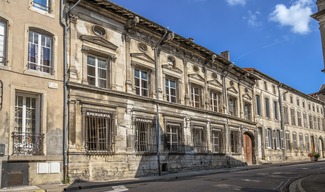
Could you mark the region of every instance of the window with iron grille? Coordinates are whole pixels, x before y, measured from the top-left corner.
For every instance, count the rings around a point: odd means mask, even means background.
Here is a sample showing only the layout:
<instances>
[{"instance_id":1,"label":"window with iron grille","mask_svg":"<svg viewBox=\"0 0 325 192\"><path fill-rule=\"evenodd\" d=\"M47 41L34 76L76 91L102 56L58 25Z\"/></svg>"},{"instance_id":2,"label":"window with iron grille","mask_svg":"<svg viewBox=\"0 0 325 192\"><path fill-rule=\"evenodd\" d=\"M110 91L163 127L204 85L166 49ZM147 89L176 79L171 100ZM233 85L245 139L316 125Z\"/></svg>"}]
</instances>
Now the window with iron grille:
<instances>
[{"instance_id":1,"label":"window with iron grille","mask_svg":"<svg viewBox=\"0 0 325 192\"><path fill-rule=\"evenodd\" d=\"M109 63L108 59L101 57L100 57L93 55L88 55L87 58L87 78L88 84L94 86L102 88L106 88L108 87L109 73Z\"/></svg>"},{"instance_id":2,"label":"window with iron grille","mask_svg":"<svg viewBox=\"0 0 325 192\"><path fill-rule=\"evenodd\" d=\"M272 143L273 137L272 130L271 128L267 128L266 130L265 137L265 147L269 149L271 149L273 144Z\"/></svg>"},{"instance_id":3,"label":"window with iron grille","mask_svg":"<svg viewBox=\"0 0 325 192\"><path fill-rule=\"evenodd\" d=\"M86 139L86 148L88 152L110 152L114 149L112 147L113 141L113 119L110 114L106 113L95 112L87 111L85 117Z\"/></svg>"},{"instance_id":4,"label":"window with iron grille","mask_svg":"<svg viewBox=\"0 0 325 192\"><path fill-rule=\"evenodd\" d=\"M7 40L7 22L3 19L0 16L0 65L6 65L6 56Z\"/></svg>"},{"instance_id":5,"label":"window with iron grille","mask_svg":"<svg viewBox=\"0 0 325 192\"><path fill-rule=\"evenodd\" d=\"M230 132L231 148L231 152L235 153L239 153L239 131L232 131Z\"/></svg>"},{"instance_id":6,"label":"window with iron grille","mask_svg":"<svg viewBox=\"0 0 325 192\"><path fill-rule=\"evenodd\" d=\"M290 140L290 132L288 131L286 131L285 135L286 149L289 150L291 145Z\"/></svg>"},{"instance_id":7,"label":"window with iron grille","mask_svg":"<svg viewBox=\"0 0 325 192\"><path fill-rule=\"evenodd\" d=\"M306 150L308 153L310 150L310 145L309 140L309 136L307 133L305 136Z\"/></svg>"},{"instance_id":8,"label":"window with iron grille","mask_svg":"<svg viewBox=\"0 0 325 192\"><path fill-rule=\"evenodd\" d=\"M153 120L149 119L136 119L135 123L136 139L136 150L139 152L155 152L157 151L156 140L156 136L154 127Z\"/></svg>"},{"instance_id":9,"label":"window with iron grille","mask_svg":"<svg viewBox=\"0 0 325 192\"><path fill-rule=\"evenodd\" d=\"M170 152L182 152L183 145L182 147L181 143L181 135L182 137L181 130L181 124L177 123L173 123L167 122L165 138L165 145L166 149Z\"/></svg>"},{"instance_id":10,"label":"window with iron grille","mask_svg":"<svg viewBox=\"0 0 325 192\"><path fill-rule=\"evenodd\" d=\"M215 91L211 91L210 94L210 103L212 111L219 112L221 112L221 95L220 93Z\"/></svg>"},{"instance_id":11,"label":"window with iron grille","mask_svg":"<svg viewBox=\"0 0 325 192\"><path fill-rule=\"evenodd\" d=\"M237 99L235 97L229 96L228 100L229 110L229 114L235 116L237 116Z\"/></svg>"},{"instance_id":12,"label":"window with iron grille","mask_svg":"<svg viewBox=\"0 0 325 192\"><path fill-rule=\"evenodd\" d=\"M298 149L297 138L297 133L295 132L292 133L293 143L293 149Z\"/></svg>"},{"instance_id":13,"label":"window with iron grille","mask_svg":"<svg viewBox=\"0 0 325 192\"><path fill-rule=\"evenodd\" d=\"M299 135L299 146L300 150L303 150L304 148L304 140L303 135L301 132Z\"/></svg>"},{"instance_id":14,"label":"window with iron grille","mask_svg":"<svg viewBox=\"0 0 325 192\"><path fill-rule=\"evenodd\" d=\"M199 126L196 126L192 128L192 132L193 146L195 151L198 152L205 152L206 150L205 135L204 128Z\"/></svg>"},{"instance_id":15,"label":"window with iron grille","mask_svg":"<svg viewBox=\"0 0 325 192\"><path fill-rule=\"evenodd\" d=\"M52 58L52 37L49 36L35 31L30 30L29 33L28 54L28 69L39 71L51 74L53 73Z\"/></svg>"},{"instance_id":16,"label":"window with iron grille","mask_svg":"<svg viewBox=\"0 0 325 192\"><path fill-rule=\"evenodd\" d=\"M251 104L247 102L244 102L244 118L247 120L251 120L252 119L251 116Z\"/></svg>"},{"instance_id":17,"label":"window with iron grille","mask_svg":"<svg viewBox=\"0 0 325 192\"><path fill-rule=\"evenodd\" d=\"M46 12L50 12L50 0L33 0L33 7L34 7L42 11Z\"/></svg>"},{"instance_id":18,"label":"window with iron grille","mask_svg":"<svg viewBox=\"0 0 325 192\"><path fill-rule=\"evenodd\" d=\"M291 115L291 125L296 125L296 121L295 110L294 109L290 109Z\"/></svg>"},{"instance_id":19,"label":"window with iron grille","mask_svg":"<svg viewBox=\"0 0 325 192\"><path fill-rule=\"evenodd\" d=\"M150 76L149 72L144 70L136 69L134 71L134 77L136 93L137 95L149 97L149 87L150 79L149 81Z\"/></svg>"},{"instance_id":20,"label":"window with iron grille","mask_svg":"<svg viewBox=\"0 0 325 192\"><path fill-rule=\"evenodd\" d=\"M273 139L275 139L273 141L274 145L274 149L280 149L281 148L280 144L281 138L280 130L274 130L274 134L273 137L274 135Z\"/></svg>"},{"instance_id":21,"label":"window with iron grille","mask_svg":"<svg viewBox=\"0 0 325 192\"><path fill-rule=\"evenodd\" d=\"M213 129L212 132L212 151L215 153L221 153L222 151L222 132L221 130Z\"/></svg>"},{"instance_id":22,"label":"window with iron grille","mask_svg":"<svg viewBox=\"0 0 325 192\"><path fill-rule=\"evenodd\" d=\"M166 97L167 101L176 103L177 101L177 81L174 79L169 78L167 77L165 81L165 85Z\"/></svg>"}]
</instances>

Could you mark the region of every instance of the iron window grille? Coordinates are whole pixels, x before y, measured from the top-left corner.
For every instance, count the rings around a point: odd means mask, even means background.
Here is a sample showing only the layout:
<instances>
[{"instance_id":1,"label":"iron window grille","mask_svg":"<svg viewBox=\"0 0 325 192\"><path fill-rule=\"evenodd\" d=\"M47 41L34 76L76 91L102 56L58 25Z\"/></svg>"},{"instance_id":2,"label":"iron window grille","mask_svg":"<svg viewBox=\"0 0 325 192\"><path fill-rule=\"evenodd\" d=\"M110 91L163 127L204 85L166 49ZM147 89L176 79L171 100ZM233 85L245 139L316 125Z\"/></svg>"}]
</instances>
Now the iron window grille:
<instances>
[{"instance_id":1,"label":"iron window grille","mask_svg":"<svg viewBox=\"0 0 325 192\"><path fill-rule=\"evenodd\" d=\"M192 139L194 152L199 153L203 153L207 151L207 147L205 141L206 141L205 137L206 137L205 133L204 128L199 126L196 126L192 128Z\"/></svg>"},{"instance_id":2,"label":"iron window grille","mask_svg":"<svg viewBox=\"0 0 325 192\"><path fill-rule=\"evenodd\" d=\"M169 153L180 153L185 152L185 147L186 146L182 145L182 139L181 124L177 123L172 123L168 122L166 127L165 142L165 146L167 151L168 149Z\"/></svg>"},{"instance_id":3,"label":"iron window grille","mask_svg":"<svg viewBox=\"0 0 325 192\"><path fill-rule=\"evenodd\" d=\"M239 153L239 131L231 131L230 135L231 147L231 152L234 153Z\"/></svg>"},{"instance_id":4,"label":"iron window grille","mask_svg":"<svg viewBox=\"0 0 325 192\"><path fill-rule=\"evenodd\" d=\"M14 132L12 133L13 145L13 154L16 155L44 155L43 152L43 146L44 134L31 133L21 132Z\"/></svg>"},{"instance_id":5,"label":"iron window grille","mask_svg":"<svg viewBox=\"0 0 325 192\"><path fill-rule=\"evenodd\" d=\"M153 120L149 119L138 119L138 117L135 121L136 141L135 146L137 151L139 152L156 153L157 151L156 136L154 127Z\"/></svg>"},{"instance_id":6,"label":"iron window grille","mask_svg":"<svg viewBox=\"0 0 325 192\"><path fill-rule=\"evenodd\" d=\"M215 153L222 153L222 131L220 130L212 130L212 151Z\"/></svg>"},{"instance_id":7,"label":"iron window grille","mask_svg":"<svg viewBox=\"0 0 325 192\"><path fill-rule=\"evenodd\" d=\"M212 111L219 112L221 112L221 94L218 92L211 91L210 96L210 103Z\"/></svg>"},{"instance_id":8,"label":"iron window grille","mask_svg":"<svg viewBox=\"0 0 325 192\"><path fill-rule=\"evenodd\" d=\"M114 124L113 126L114 119L112 118L112 114L107 113L97 112L87 111L85 117L86 143L86 152L91 154L96 153L112 153L114 148L113 147L114 141L113 143L114 129L113 130Z\"/></svg>"}]
</instances>

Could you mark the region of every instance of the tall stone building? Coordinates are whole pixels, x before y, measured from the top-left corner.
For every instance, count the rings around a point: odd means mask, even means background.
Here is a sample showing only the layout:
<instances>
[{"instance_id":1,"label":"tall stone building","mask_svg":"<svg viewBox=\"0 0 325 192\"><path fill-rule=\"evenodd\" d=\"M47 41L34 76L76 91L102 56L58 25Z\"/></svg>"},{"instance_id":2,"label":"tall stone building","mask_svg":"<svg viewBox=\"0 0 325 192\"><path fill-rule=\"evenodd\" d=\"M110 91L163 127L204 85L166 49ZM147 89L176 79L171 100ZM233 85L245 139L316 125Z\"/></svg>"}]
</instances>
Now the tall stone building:
<instances>
[{"instance_id":1,"label":"tall stone building","mask_svg":"<svg viewBox=\"0 0 325 192\"><path fill-rule=\"evenodd\" d=\"M229 53L225 52L219 55L197 44L191 39L184 38L153 22L106 0L90 0L88 1L70 1L69 7L76 5L70 14L68 51L69 55L68 65L69 77L68 87L69 93L69 130L68 173L71 180L79 180L104 181L109 179L155 175L165 172L177 172L187 170L200 170L256 163L254 145L256 128L253 116L253 88L255 80L248 72L232 64L229 60Z\"/></svg>"},{"instance_id":2,"label":"tall stone building","mask_svg":"<svg viewBox=\"0 0 325 192\"><path fill-rule=\"evenodd\" d=\"M322 46L324 62L324 70L323 68L322 72L325 72L325 0L317 0L316 5L317 3L318 10L319 11L311 16L318 21L320 26L319 28L321 36Z\"/></svg>"},{"instance_id":3,"label":"tall stone building","mask_svg":"<svg viewBox=\"0 0 325 192\"><path fill-rule=\"evenodd\" d=\"M62 157L63 99L63 94L62 41L63 31L59 21L59 15L60 5L59 1L29 0L14 1L10 0L0 0L0 7L0 147L1 187L20 185L34 185L51 182L61 183L62 179Z\"/></svg>"}]
</instances>

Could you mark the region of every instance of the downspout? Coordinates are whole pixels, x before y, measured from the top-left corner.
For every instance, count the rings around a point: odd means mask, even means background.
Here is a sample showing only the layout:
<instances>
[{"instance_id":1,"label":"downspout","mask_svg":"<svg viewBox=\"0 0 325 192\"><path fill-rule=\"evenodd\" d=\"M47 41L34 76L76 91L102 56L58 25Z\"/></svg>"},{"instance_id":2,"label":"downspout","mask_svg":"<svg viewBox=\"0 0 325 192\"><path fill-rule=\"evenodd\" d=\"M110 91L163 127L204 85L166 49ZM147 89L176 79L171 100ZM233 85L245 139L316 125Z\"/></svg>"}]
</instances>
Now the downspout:
<instances>
[{"instance_id":1,"label":"downspout","mask_svg":"<svg viewBox=\"0 0 325 192\"><path fill-rule=\"evenodd\" d=\"M67 39L69 27L68 23L69 15L71 11L76 5L80 3L81 0L78 0L66 13L65 18L64 15L64 11L63 13L64 5L64 0L60 0L60 22L63 27L64 27L64 31L63 36L64 34L63 43L63 61L64 81L64 92L63 90L64 97L64 101L63 105L64 109L63 122L63 175L64 173L63 178L64 183L68 182L68 139L67 137L68 133L68 90L67 86L68 78L68 73L67 68L68 70L67 61Z\"/></svg>"},{"instance_id":2,"label":"downspout","mask_svg":"<svg viewBox=\"0 0 325 192\"><path fill-rule=\"evenodd\" d=\"M281 93L282 83L279 83L278 86L278 96L280 111L280 125L282 132L282 143L283 141L282 158L284 162L286 159L286 138L285 138L286 136L284 122L284 117L283 112L284 114L283 107L282 98L283 94L286 94L286 92Z\"/></svg>"},{"instance_id":3,"label":"downspout","mask_svg":"<svg viewBox=\"0 0 325 192\"><path fill-rule=\"evenodd\" d=\"M158 78L159 71L158 60L158 53L160 45L162 44L168 33L168 30L165 30L165 34L163 36L155 46L154 49L155 70L155 84L156 102L156 128L155 126L157 133L157 154L158 172L159 176L161 176L160 156L160 135L159 116L159 99Z\"/></svg>"}]
</instances>

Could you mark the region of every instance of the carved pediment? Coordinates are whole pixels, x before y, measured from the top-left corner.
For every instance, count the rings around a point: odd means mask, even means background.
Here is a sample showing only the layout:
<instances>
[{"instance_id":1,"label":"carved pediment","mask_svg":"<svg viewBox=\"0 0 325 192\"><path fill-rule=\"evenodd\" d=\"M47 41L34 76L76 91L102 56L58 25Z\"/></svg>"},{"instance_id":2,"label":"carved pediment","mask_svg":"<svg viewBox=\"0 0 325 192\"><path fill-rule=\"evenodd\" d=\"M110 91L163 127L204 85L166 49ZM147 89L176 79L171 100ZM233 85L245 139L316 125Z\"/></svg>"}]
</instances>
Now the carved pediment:
<instances>
[{"instance_id":1,"label":"carved pediment","mask_svg":"<svg viewBox=\"0 0 325 192\"><path fill-rule=\"evenodd\" d=\"M162 67L162 68L167 69L168 69L177 73L183 73L183 71L181 69L174 65L167 64L163 64Z\"/></svg>"},{"instance_id":2,"label":"carved pediment","mask_svg":"<svg viewBox=\"0 0 325 192\"><path fill-rule=\"evenodd\" d=\"M80 36L80 38L81 40L89 42L95 44L111 49L115 51L119 47L117 46L103 38L104 37L95 36L84 35Z\"/></svg>"},{"instance_id":3,"label":"carved pediment","mask_svg":"<svg viewBox=\"0 0 325 192\"><path fill-rule=\"evenodd\" d=\"M188 76L194 79L200 80L201 81L205 81L204 77L203 77L199 74L195 74L197 73L193 74L189 74Z\"/></svg>"},{"instance_id":4,"label":"carved pediment","mask_svg":"<svg viewBox=\"0 0 325 192\"><path fill-rule=\"evenodd\" d=\"M222 87L222 83L216 79L212 79L214 80L210 80L209 79L208 84L210 84L216 85Z\"/></svg>"},{"instance_id":5,"label":"carved pediment","mask_svg":"<svg viewBox=\"0 0 325 192\"><path fill-rule=\"evenodd\" d=\"M237 94L238 92L234 86L232 86L227 89L229 91Z\"/></svg>"},{"instance_id":6,"label":"carved pediment","mask_svg":"<svg viewBox=\"0 0 325 192\"><path fill-rule=\"evenodd\" d=\"M248 100L252 100L252 97L247 93L246 93L242 95L243 98Z\"/></svg>"},{"instance_id":7,"label":"carved pediment","mask_svg":"<svg viewBox=\"0 0 325 192\"><path fill-rule=\"evenodd\" d=\"M131 56L132 57L142 60L152 63L155 63L155 60L147 54L145 53L132 53L130 54Z\"/></svg>"}]
</instances>

